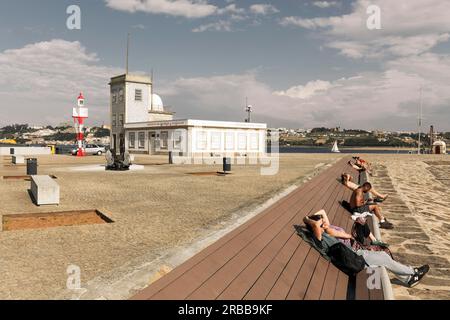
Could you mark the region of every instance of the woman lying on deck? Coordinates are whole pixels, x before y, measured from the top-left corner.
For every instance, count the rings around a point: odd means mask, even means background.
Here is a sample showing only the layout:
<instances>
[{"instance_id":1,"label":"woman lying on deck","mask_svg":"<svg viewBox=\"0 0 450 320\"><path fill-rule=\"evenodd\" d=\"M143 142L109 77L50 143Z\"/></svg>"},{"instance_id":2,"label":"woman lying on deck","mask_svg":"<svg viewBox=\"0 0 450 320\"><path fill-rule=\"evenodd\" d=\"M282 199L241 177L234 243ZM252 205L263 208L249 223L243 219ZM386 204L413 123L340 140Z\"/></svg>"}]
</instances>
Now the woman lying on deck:
<instances>
[{"instance_id":1,"label":"woman lying on deck","mask_svg":"<svg viewBox=\"0 0 450 320\"><path fill-rule=\"evenodd\" d=\"M350 190L354 191L360 187L361 186L357 184L352 181L352 177L351 175L347 173L343 173L341 176L341 183L345 186L349 188ZM369 192L375 197L374 201L377 202L383 202L389 196L387 195L383 195L373 188Z\"/></svg>"},{"instance_id":2,"label":"woman lying on deck","mask_svg":"<svg viewBox=\"0 0 450 320\"><path fill-rule=\"evenodd\" d=\"M326 233L332 236L339 238L341 242L352 248L355 252L360 249L364 249L372 251L386 251L390 256L391 254L388 248L388 244L382 242L376 239L376 238L372 233L368 225L366 224L362 225L357 223L355 223L352 229L352 234L347 234L343 228L336 226L331 224L325 210L322 209L310 217L321 216L323 220L323 228ZM367 239L370 241L370 245L364 245L365 239Z\"/></svg>"},{"instance_id":3,"label":"woman lying on deck","mask_svg":"<svg viewBox=\"0 0 450 320\"><path fill-rule=\"evenodd\" d=\"M425 265L415 268L401 264L390 257L386 252L381 251L371 251L364 249L360 249L356 250L344 242L343 242L347 247L363 258L368 266L372 268L383 266L396 275L396 277L406 285L410 287L416 286L429 271L429 266ZM351 235L342 230L334 230L329 224L328 219L324 219L323 210L311 216L303 218L304 223L314 236L321 244L326 253L329 248L343 240L348 239L352 239Z\"/></svg>"}]
</instances>

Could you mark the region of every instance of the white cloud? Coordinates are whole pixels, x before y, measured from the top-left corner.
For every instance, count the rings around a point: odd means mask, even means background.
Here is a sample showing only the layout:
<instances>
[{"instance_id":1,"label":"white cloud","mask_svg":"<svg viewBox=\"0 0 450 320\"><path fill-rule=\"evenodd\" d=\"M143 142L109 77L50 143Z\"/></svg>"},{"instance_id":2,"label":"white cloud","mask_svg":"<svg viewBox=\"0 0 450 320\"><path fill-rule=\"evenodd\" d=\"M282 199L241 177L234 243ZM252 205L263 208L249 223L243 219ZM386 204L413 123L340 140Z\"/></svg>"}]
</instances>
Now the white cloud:
<instances>
[{"instance_id":1,"label":"white cloud","mask_svg":"<svg viewBox=\"0 0 450 320\"><path fill-rule=\"evenodd\" d=\"M130 12L136 12L138 11L156 14L165 14L175 16L180 16L188 18L200 18L210 16L216 14L219 9L217 6L211 4L205 0L105 0L108 7L118 10Z\"/></svg>"},{"instance_id":2,"label":"white cloud","mask_svg":"<svg viewBox=\"0 0 450 320\"><path fill-rule=\"evenodd\" d=\"M192 32L198 33L202 32L211 31L224 31L228 32L232 31L231 24L231 22L226 20L221 20L219 21L210 23L202 25L193 29Z\"/></svg>"},{"instance_id":3,"label":"white cloud","mask_svg":"<svg viewBox=\"0 0 450 320\"><path fill-rule=\"evenodd\" d=\"M285 96L293 98L302 99L307 99L317 94L325 92L333 87L333 86L330 82L326 81L318 80L308 82L305 86L301 85L292 87L285 91L276 91L275 94L281 96Z\"/></svg>"},{"instance_id":4,"label":"white cloud","mask_svg":"<svg viewBox=\"0 0 450 320\"><path fill-rule=\"evenodd\" d=\"M176 106L177 116L236 121L243 117L243 104L248 96L254 108L254 121L267 121L273 126L309 127L320 126L341 126L349 128L380 129L414 129L416 125L419 88L424 87L424 101L425 125L433 124L441 130L449 130L448 118L450 118L450 93L447 88L450 81L450 58L433 54L426 54L419 57L398 59L389 63L384 71L358 73L352 77L337 79L333 81L314 80L302 85L293 86L285 90L275 90L259 80L256 73L235 74L210 77L182 78L167 84L161 92L170 105Z\"/></svg>"},{"instance_id":5,"label":"white cloud","mask_svg":"<svg viewBox=\"0 0 450 320\"><path fill-rule=\"evenodd\" d=\"M71 119L71 109L76 102L76 98L79 92L83 91L86 97L87 105L90 109L91 121L99 123L108 121L108 107L109 103L108 92L108 81L111 76L119 74L122 70L115 68L99 65L100 61L95 53L90 53L78 42L71 42L56 39L54 40L30 44L18 49L7 50L0 53L0 99L2 103L2 116L0 120L3 123L20 123L27 122L37 124L57 124Z\"/></svg>"},{"instance_id":6,"label":"white cloud","mask_svg":"<svg viewBox=\"0 0 450 320\"><path fill-rule=\"evenodd\" d=\"M280 11L274 6L269 4L255 4L250 6L250 11L255 14L260 15L267 15L277 13Z\"/></svg>"},{"instance_id":7,"label":"white cloud","mask_svg":"<svg viewBox=\"0 0 450 320\"><path fill-rule=\"evenodd\" d=\"M285 17L280 23L285 26L290 25L313 30L320 30L323 36L327 38L328 46L339 50L341 54L353 58L379 58L386 55L403 56L427 52L439 43L448 41L448 32L450 28L450 20L447 15L450 10L450 0L398 0L394 1L388 0L356 0L353 5L351 13L340 16L310 18L294 17ZM381 10L381 30L369 30L365 24L369 16L366 11L369 5L378 5Z\"/></svg>"},{"instance_id":8,"label":"white cloud","mask_svg":"<svg viewBox=\"0 0 450 320\"><path fill-rule=\"evenodd\" d=\"M313 5L320 8L326 8L338 6L340 4L336 1L315 1L314 0Z\"/></svg>"}]
</instances>

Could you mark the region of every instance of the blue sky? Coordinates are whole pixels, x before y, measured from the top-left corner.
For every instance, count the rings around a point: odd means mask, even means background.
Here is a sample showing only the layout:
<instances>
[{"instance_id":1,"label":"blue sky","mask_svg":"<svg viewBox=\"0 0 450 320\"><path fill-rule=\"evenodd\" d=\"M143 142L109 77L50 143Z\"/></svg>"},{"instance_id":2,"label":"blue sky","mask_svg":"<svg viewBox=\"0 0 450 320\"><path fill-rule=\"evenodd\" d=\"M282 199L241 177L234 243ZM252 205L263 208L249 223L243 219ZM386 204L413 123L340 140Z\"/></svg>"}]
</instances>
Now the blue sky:
<instances>
[{"instance_id":1,"label":"blue sky","mask_svg":"<svg viewBox=\"0 0 450 320\"><path fill-rule=\"evenodd\" d=\"M242 120L244 97L248 96L255 109L254 120L268 122L270 126L311 127L320 125L384 129L410 130L415 129L420 86L424 87L425 124L434 124L438 129L449 130L449 108L450 96L446 87L449 79L445 72L450 69L448 33L450 29L450 7L446 0L372 1L361 0L311 1L289 0L277 1L115 0L71 1L49 0L17 0L0 2L0 70L10 78L0 91L1 110L9 110L0 119L0 125L10 122L57 123L65 121L76 91L84 90L91 107L92 123L106 123L109 100L107 82L109 77L124 71L126 32L132 33L130 64L131 71L146 72L155 68L156 88L166 104L171 105L181 119L186 117L221 120ZM370 4L377 4L381 10L382 30L369 30L362 24L368 16L364 9ZM66 25L66 8L73 3L81 7L81 30L67 30ZM429 19L431 13L436 19Z\"/></svg>"}]
</instances>

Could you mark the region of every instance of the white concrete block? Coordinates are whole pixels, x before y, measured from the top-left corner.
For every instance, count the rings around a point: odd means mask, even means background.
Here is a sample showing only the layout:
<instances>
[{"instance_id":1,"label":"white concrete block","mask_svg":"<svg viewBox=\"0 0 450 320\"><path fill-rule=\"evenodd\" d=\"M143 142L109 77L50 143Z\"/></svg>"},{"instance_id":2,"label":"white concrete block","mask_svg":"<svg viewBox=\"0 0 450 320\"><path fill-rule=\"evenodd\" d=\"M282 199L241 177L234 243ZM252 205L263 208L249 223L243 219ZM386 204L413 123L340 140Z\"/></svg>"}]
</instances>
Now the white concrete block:
<instances>
[{"instance_id":1,"label":"white concrete block","mask_svg":"<svg viewBox=\"0 0 450 320\"><path fill-rule=\"evenodd\" d=\"M15 164L24 164L25 162L24 156L19 155L16 155L12 156L12 163Z\"/></svg>"},{"instance_id":2,"label":"white concrete block","mask_svg":"<svg viewBox=\"0 0 450 320\"><path fill-rule=\"evenodd\" d=\"M31 176L31 192L37 205L59 205L60 199L60 188L57 182L53 180L50 176L40 175Z\"/></svg>"}]
</instances>

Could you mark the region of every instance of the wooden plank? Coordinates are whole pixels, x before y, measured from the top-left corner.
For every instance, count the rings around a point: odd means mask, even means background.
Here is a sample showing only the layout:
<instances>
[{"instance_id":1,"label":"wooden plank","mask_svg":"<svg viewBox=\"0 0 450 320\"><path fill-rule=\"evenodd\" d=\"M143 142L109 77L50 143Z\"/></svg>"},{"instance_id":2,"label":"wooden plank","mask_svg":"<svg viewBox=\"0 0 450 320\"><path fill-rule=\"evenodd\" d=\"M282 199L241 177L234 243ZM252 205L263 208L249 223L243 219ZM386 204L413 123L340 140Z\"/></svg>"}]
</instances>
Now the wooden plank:
<instances>
[{"instance_id":1,"label":"wooden plank","mask_svg":"<svg viewBox=\"0 0 450 320\"><path fill-rule=\"evenodd\" d=\"M310 207L305 206L304 210L299 210L297 216L287 224L274 241L267 246L255 259L239 276L234 279L232 284L220 295L219 299L236 299L236 297L243 297L246 292L250 287L267 267L270 262L273 261L277 253L281 250L284 245L288 243L291 237L296 233L292 227L292 224L302 219L299 218L305 215L306 210L311 211L311 208L315 205L314 198L309 199ZM293 253L296 247L290 247Z\"/></svg>"},{"instance_id":2,"label":"wooden plank","mask_svg":"<svg viewBox=\"0 0 450 320\"><path fill-rule=\"evenodd\" d=\"M369 300L369 290L367 286L367 278L368 276L364 269L363 271L359 272L356 278L355 296L355 300Z\"/></svg>"},{"instance_id":3,"label":"wooden plank","mask_svg":"<svg viewBox=\"0 0 450 320\"><path fill-rule=\"evenodd\" d=\"M312 275L310 282L308 283L303 275L300 278L300 272L298 277L299 281L293 284L289 296L296 299L301 299L316 300L320 298L320 296L328 267L330 263L323 257L320 256ZM338 202L339 198L344 193L340 183L336 183L336 191L333 192L334 196L329 199L332 201L327 201L324 208L328 215L330 222L333 226L338 217L336 210L339 204ZM307 271L306 275L310 275Z\"/></svg>"},{"instance_id":4,"label":"wooden plank","mask_svg":"<svg viewBox=\"0 0 450 320\"><path fill-rule=\"evenodd\" d=\"M298 241L292 241L291 238L295 235L297 237L295 230L291 227L293 223L300 221L307 211L310 212L315 204L314 197L307 202L311 205L303 207L303 210L299 210L295 218L285 225L283 229L269 245L263 249L253 261L248 265L244 269L233 281L219 297L219 299L231 299L242 298L247 292L253 284L260 276L262 272L266 269L270 262L274 260L278 252L288 243L298 243ZM296 248L291 245L290 247L293 253ZM263 298L260 294L258 298Z\"/></svg>"},{"instance_id":5,"label":"wooden plank","mask_svg":"<svg viewBox=\"0 0 450 320\"><path fill-rule=\"evenodd\" d=\"M259 256L266 248L272 244L277 248L281 247L294 232L292 225L296 220L297 215L301 212L302 206L294 208L294 214L290 220L286 222L284 219L280 219L271 226L271 232L264 232L259 237L254 239L251 244L255 244L246 247L234 257L222 268L196 290L193 294L189 295L189 299L201 299L217 297L217 294L220 293L251 263L253 259L258 259ZM229 299L243 298L243 294L239 295L238 296L235 291ZM241 289L248 290L242 282L237 282L239 285L237 289ZM278 234L273 233L279 230ZM248 286L252 284L247 282ZM312 201L309 199L308 203ZM304 202L302 205L305 206ZM278 248L275 252L279 250Z\"/></svg>"},{"instance_id":6,"label":"wooden plank","mask_svg":"<svg viewBox=\"0 0 450 320\"><path fill-rule=\"evenodd\" d=\"M279 288L275 287L272 291L270 296L268 295L268 291L273 284L281 277L279 281L289 283L289 280L285 280L286 274L291 274L291 265L300 267L303 260L306 256L304 250L308 250L309 253L310 246L300 241L300 237L296 235L297 236L291 238L283 249L278 253L276 257L266 269L247 294L243 299L253 299L274 298L279 296ZM291 259L290 256L291 256L290 252L294 252L292 259L293 263L289 264ZM296 244L300 242L300 249ZM312 213L312 210L306 214ZM341 166L339 166L340 170Z\"/></svg>"},{"instance_id":7,"label":"wooden plank","mask_svg":"<svg viewBox=\"0 0 450 320\"><path fill-rule=\"evenodd\" d=\"M284 281L280 282L276 282L273 289L269 294L269 296L274 297L276 292L282 299L286 298L290 299L294 297L298 299L299 297L298 292L302 292L306 289L305 285L309 284L309 280L316 264L319 256L314 253L318 253L314 249L309 251L303 264L299 264L296 260L297 274L290 274L286 275L284 279L291 279L290 283ZM322 199L326 203L332 202L335 198L333 196L333 191L337 189L339 186L335 180L331 181L333 186L331 193L328 193L329 197L324 197L321 193ZM317 202L314 207L313 212L321 209L327 206L322 202ZM293 284L294 282L294 290L292 290ZM304 267L305 269L303 272L301 271Z\"/></svg>"},{"instance_id":8,"label":"wooden plank","mask_svg":"<svg viewBox=\"0 0 450 320\"><path fill-rule=\"evenodd\" d=\"M234 238L218 249L210 254L209 259L204 259L192 268L188 270L173 284L167 285L164 289L165 292L160 292L154 295L154 299L184 299L192 292L196 289L199 283L201 284L210 277L228 261L241 251L243 247L250 245L253 239L263 233L269 234L272 230L278 230L269 228L278 221L283 221L287 218L290 219L295 212L290 206L286 207L280 216L280 210L276 210L279 215L272 215L258 221L246 229L245 232ZM309 190L307 194L317 192L316 189L321 186L320 183L313 188ZM296 195L299 203L305 197L305 193ZM327 180L327 175L317 177L322 181ZM266 239L271 238L266 235ZM191 279L197 279L194 281Z\"/></svg>"}]
</instances>

